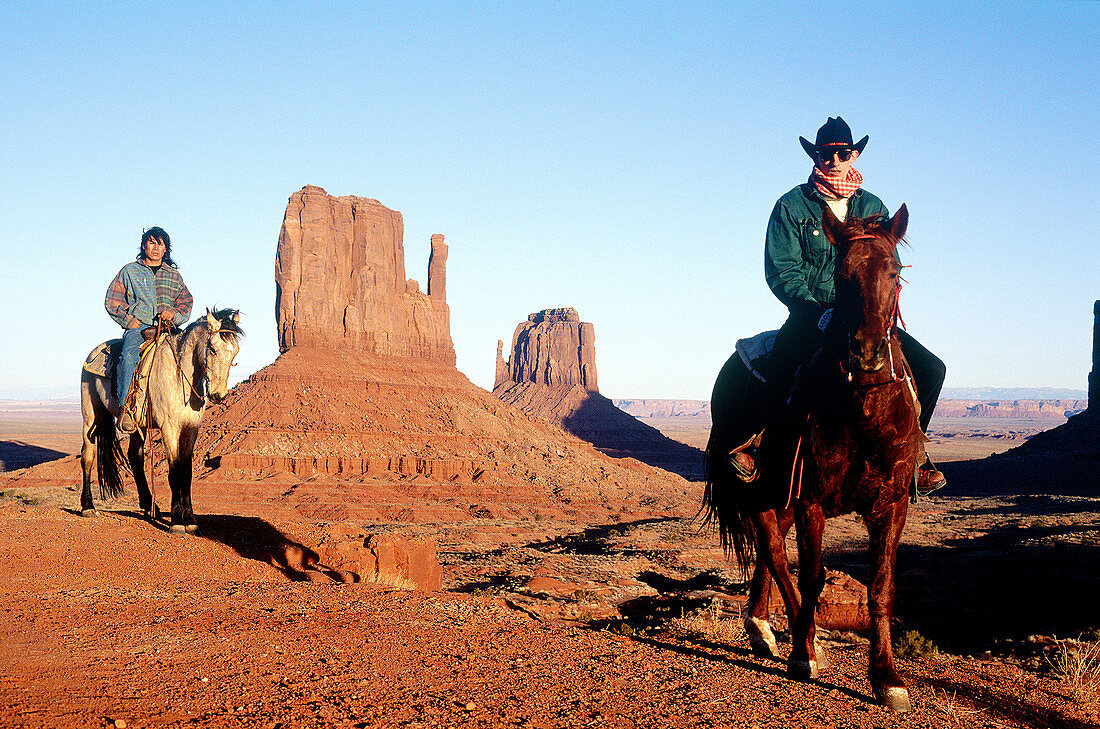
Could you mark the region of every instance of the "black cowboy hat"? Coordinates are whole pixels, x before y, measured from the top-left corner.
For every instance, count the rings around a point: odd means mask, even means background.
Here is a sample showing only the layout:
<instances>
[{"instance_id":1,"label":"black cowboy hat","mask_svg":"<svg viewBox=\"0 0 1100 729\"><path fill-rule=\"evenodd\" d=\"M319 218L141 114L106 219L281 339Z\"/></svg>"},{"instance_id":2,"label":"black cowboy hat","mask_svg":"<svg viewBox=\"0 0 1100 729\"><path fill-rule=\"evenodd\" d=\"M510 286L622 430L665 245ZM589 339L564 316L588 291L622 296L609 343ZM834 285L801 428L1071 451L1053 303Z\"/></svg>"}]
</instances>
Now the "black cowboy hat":
<instances>
[{"instance_id":1,"label":"black cowboy hat","mask_svg":"<svg viewBox=\"0 0 1100 729\"><path fill-rule=\"evenodd\" d=\"M869 136L865 135L858 143L854 143L850 126L839 116L834 118L830 117L827 121L817 132L816 143L812 144L806 139L800 136L799 140L807 154L812 158L820 152L847 149L854 149L861 154L868 141Z\"/></svg>"}]
</instances>

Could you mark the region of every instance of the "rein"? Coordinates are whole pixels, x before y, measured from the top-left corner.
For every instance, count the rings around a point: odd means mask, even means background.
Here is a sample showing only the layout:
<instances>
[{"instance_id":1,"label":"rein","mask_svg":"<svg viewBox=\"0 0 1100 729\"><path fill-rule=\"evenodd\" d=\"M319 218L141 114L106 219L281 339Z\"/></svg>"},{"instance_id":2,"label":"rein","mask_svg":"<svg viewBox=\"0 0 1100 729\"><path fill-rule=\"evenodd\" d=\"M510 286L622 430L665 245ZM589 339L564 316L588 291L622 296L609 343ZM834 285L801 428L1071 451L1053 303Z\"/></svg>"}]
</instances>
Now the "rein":
<instances>
[{"instance_id":1,"label":"rein","mask_svg":"<svg viewBox=\"0 0 1100 729\"><path fill-rule=\"evenodd\" d=\"M186 381L183 374L181 361L175 347L172 347L171 350L176 363L177 371L177 375L180 381L181 386L186 385L185 390L189 388L194 397L205 404L206 396L198 391L195 387L193 377L191 382Z\"/></svg>"}]
</instances>

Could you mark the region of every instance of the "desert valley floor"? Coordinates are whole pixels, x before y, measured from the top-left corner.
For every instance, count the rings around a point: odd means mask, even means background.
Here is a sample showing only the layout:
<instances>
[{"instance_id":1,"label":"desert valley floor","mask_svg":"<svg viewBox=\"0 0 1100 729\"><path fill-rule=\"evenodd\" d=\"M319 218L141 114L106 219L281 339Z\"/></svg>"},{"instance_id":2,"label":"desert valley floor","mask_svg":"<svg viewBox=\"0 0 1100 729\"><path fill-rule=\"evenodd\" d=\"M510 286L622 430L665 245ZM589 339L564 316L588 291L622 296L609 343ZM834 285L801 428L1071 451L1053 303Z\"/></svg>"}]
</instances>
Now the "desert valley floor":
<instances>
[{"instance_id":1,"label":"desert valley floor","mask_svg":"<svg viewBox=\"0 0 1100 729\"><path fill-rule=\"evenodd\" d=\"M101 505L98 520L79 517L79 427L71 405L4 408L0 441L0 614L0 726L241 726L245 727L402 726L1062 727L1073 729L1100 726L1100 692L1053 670L1058 657L1091 645L1068 640L1100 628L1100 503L1095 460L1069 462L1057 456L984 457L1017 447L1040 429L1034 422L941 422L929 447L952 481L940 496L913 504L900 551L896 634L917 631L939 648L899 659L915 703L911 714L895 715L874 704L867 679L865 642L858 632L838 629L826 633L831 666L815 684L788 680L782 663L755 658L739 628L745 581L696 518L703 485L678 478L611 511L579 493L518 510L499 510L472 484L448 491L416 474L395 485L368 474L348 482L271 471L252 481L212 480L196 468L195 501L202 535L177 538L141 518L133 492ZM347 583L315 557L335 540L356 532L431 539L437 546L444 589L426 592L395 584ZM838 606L851 597L844 574L866 584L865 531L853 516L829 522L827 559ZM695 448L705 442L705 425L649 421ZM384 513L341 508L341 501L369 498L375 488L392 501ZM464 518L421 518L412 503L427 496ZM162 508L167 488L159 473Z\"/></svg>"}]
</instances>

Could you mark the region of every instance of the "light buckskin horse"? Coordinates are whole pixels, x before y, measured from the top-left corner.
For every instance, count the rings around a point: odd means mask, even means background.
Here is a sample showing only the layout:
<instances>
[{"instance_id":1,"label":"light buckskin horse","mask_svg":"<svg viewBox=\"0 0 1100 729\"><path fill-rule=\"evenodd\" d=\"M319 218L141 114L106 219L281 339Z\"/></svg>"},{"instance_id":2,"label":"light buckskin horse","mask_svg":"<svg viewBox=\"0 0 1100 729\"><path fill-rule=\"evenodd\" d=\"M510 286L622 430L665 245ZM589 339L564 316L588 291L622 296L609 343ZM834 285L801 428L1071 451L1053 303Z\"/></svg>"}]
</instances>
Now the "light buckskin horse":
<instances>
[{"instance_id":1,"label":"light buckskin horse","mask_svg":"<svg viewBox=\"0 0 1100 729\"><path fill-rule=\"evenodd\" d=\"M908 691L894 664L890 634L894 600L896 551L904 525L921 442L915 389L896 334L900 268L895 251L907 228L908 212L903 204L894 217L850 218L843 224L826 208L823 231L837 250L835 320L826 330L825 345L799 375L791 412L770 424L758 454L761 476L751 487L737 480L726 461L730 448L743 442L746 429L735 421L745 413L733 401L758 388L735 354L717 379L712 403L714 423L707 451L708 471L704 503L707 519L717 524L724 549L734 552L744 570L755 559L745 625L755 655L779 658L767 615L772 578L776 581L785 604L791 628L792 649L788 659L788 676L811 681L828 662L815 640L815 611L826 580L822 560L822 535L826 518L857 512L868 528L872 573L869 601L872 636L869 651L870 680L876 700L897 711L910 710ZM799 566L797 588L788 569L785 538L792 524L796 526ZM759 406L763 400L756 394L749 406Z\"/></svg>"},{"instance_id":2,"label":"light buckskin horse","mask_svg":"<svg viewBox=\"0 0 1100 729\"><path fill-rule=\"evenodd\" d=\"M179 334L162 334L153 356L147 386L149 428L160 429L168 464L168 479L172 494L170 532L196 534L198 529L191 502L192 459L199 426L208 399L216 404L226 396L229 371L239 350L239 312L233 309L209 310ZM115 422L120 413L111 381L83 369L81 379L81 403L83 422L81 515L88 517L96 516L91 489L94 463L98 461L97 475L102 499L118 497L123 492L119 463L121 454L115 431ZM157 520L157 507L145 476L144 462L147 431L138 431L130 435L127 458L137 486L140 508L151 521Z\"/></svg>"}]
</instances>

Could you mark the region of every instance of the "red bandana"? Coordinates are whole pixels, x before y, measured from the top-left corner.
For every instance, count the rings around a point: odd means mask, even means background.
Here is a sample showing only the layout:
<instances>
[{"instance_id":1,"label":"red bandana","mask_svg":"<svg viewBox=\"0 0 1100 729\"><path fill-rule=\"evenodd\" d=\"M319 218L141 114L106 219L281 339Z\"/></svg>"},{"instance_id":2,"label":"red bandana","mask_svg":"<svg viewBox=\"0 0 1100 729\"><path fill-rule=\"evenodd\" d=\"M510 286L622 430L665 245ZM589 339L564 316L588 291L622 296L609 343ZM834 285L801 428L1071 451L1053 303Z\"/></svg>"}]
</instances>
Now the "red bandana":
<instances>
[{"instance_id":1,"label":"red bandana","mask_svg":"<svg viewBox=\"0 0 1100 729\"><path fill-rule=\"evenodd\" d=\"M850 167L847 175L843 179L827 176L815 165L808 182L813 184L817 190L827 197L834 199L849 198L855 191L859 189L863 181L863 177L854 167Z\"/></svg>"}]
</instances>

